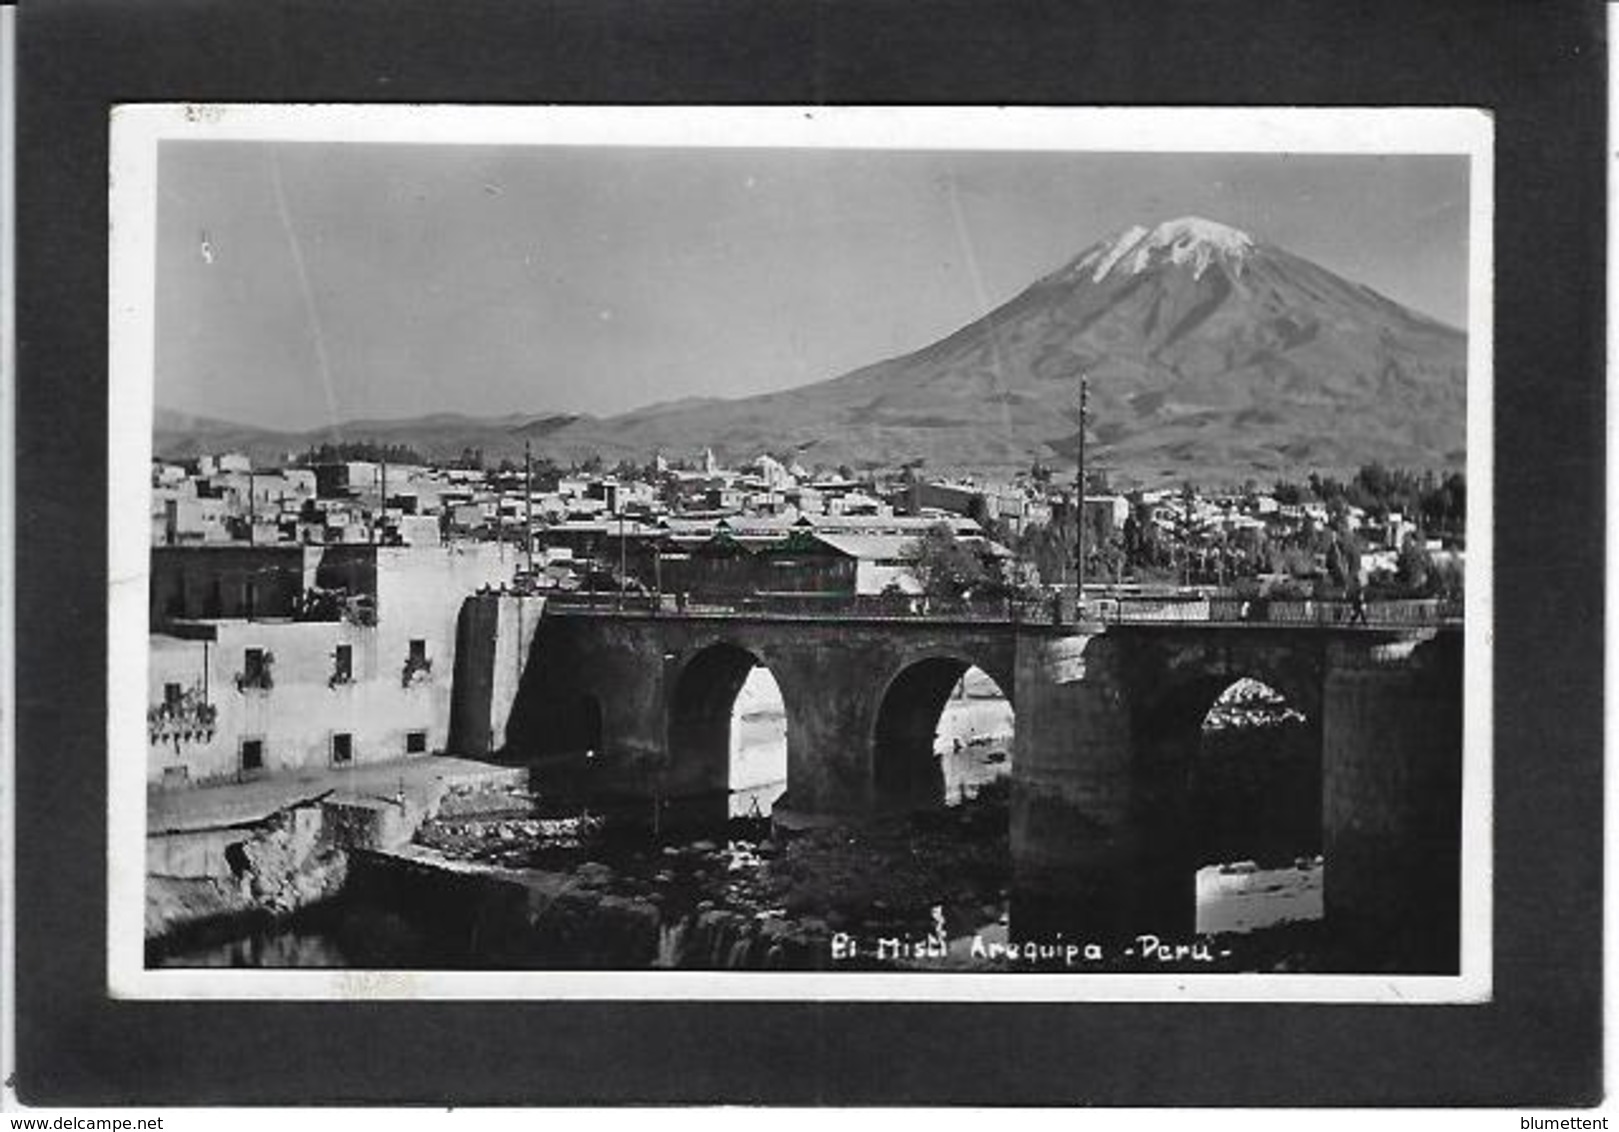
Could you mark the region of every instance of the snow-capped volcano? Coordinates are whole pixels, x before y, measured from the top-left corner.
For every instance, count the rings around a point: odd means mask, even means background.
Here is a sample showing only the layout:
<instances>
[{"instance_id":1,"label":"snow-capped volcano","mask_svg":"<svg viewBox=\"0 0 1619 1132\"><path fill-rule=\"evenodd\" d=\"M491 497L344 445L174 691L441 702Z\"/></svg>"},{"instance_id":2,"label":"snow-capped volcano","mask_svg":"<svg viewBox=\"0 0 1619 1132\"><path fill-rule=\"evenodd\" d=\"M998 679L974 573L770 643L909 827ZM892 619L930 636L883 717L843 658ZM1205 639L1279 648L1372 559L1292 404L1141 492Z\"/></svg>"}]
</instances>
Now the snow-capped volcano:
<instances>
[{"instance_id":1,"label":"snow-capped volcano","mask_svg":"<svg viewBox=\"0 0 1619 1132\"><path fill-rule=\"evenodd\" d=\"M1006 302L927 347L826 380L777 393L656 405L607 419L546 417L539 426L492 425L479 439L435 425L412 444L439 453L479 446L488 458L520 456L524 439L553 459L648 459L653 452L692 453L709 446L726 459L750 459L765 451L809 466L871 463L891 466L924 459L929 470L1007 470L1072 462L1080 424L1074 399L1081 374L1089 377L1088 455L1123 481L1216 483L1349 470L1371 461L1412 468L1456 468L1465 462L1466 335L1267 241L1211 220L1186 217L1130 227L1095 243Z\"/></svg>"},{"instance_id":2,"label":"snow-capped volcano","mask_svg":"<svg viewBox=\"0 0 1619 1132\"><path fill-rule=\"evenodd\" d=\"M777 393L665 412L645 412L557 432L549 442L669 451L711 446L728 458L790 453L804 465L873 462L894 466L922 458L929 468L989 469L1071 461L1077 442L1076 386L1081 374L1090 377L1089 454L1127 480L1224 482L1351 469L1369 461L1414 468L1457 468L1465 458L1465 335L1250 233L1202 217L1134 225L1095 243L994 310L929 346L829 380Z\"/></svg>"},{"instance_id":3,"label":"snow-capped volcano","mask_svg":"<svg viewBox=\"0 0 1619 1132\"><path fill-rule=\"evenodd\" d=\"M1219 262L1227 266L1234 276L1240 276L1244 262L1256 246L1250 234L1214 221L1188 216L1164 222L1150 230L1138 225L1132 226L1086 250L1066 271L1075 274L1088 274L1093 283L1103 282L1115 269L1134 275L1160 262L1191 266L1194 279L1200 279L1211 263Z\"/></svg>"}]
</instances>

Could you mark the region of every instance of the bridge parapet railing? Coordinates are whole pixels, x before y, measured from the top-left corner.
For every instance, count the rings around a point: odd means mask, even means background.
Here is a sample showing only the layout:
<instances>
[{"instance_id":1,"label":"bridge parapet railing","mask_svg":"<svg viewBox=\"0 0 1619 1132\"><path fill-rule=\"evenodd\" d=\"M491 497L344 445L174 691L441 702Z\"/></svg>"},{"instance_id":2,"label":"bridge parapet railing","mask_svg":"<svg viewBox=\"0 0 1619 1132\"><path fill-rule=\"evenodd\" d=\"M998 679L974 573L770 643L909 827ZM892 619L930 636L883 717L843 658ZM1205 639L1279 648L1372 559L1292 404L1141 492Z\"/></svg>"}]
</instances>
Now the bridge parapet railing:
<instances>
[{"instance_id":1,"label":"bridge parapet railing","mask_svg":"<svg viewBox=\"0 0 1619 1132\"><path fill-rule=\"evenodd\" d=\"M552 598L552 607L574 613L732 617L773 616L838 619L861 618L1069 625L1077 620L1072 596L998 597L946 603L906 594L853 595L849 594L780 593L731 596L683 594L591 594L578 592ZM1113 624L1227 624L1338 627L1428 627L1461 622L1461 604L1432 598L1353 601L1346 599L1246 599L1217 594L1181 594L1173 595L1088 595L1077 619Z\"/></svg>"},{"instance_id":2,"label":"bridge parapet railing","mask_svg":"<svg viewBox=\"0 0 1619 1132\"><path fill-rule=\"evenodd\" d=\"M1129 595L1097 599L1087 598L1086 612L1105 621L1140 623L1164 622L1171 623L1206 622L1216 619L1211 599L1204 596L1140 596Z\"/></svg>"},{"instance_id":3,"label":"bridge parapet railing","mask_svg":"<svg viewBox=\"0 0 1619 1132\"><path fill-rule=\"evenodd\" d=\"M575 591L552 598L551 607L573 613L612 614L616 613L661 614L687 616L733 616L770 615L800 617L991 621L1016 621L1036 615L1024 603L1005 597L942 602L917 595L898 594L796 593L767 593L746 595L684 594L639 595L593 594Z\"/></svg>"},{"instance_id":4,"label":"bridge parapet railing","mask_svg":"<svg viewBox=\"0 0 1619 1132\"><path fill-rule=\"evenodd\" d=\"M1344 598L1276 599L1245 599L1222 595L1203 597L1123 597L1087 603L1091 611L1105 621L1124 624L1169 623L1264 624L1331 627L1336 626L1420 627L1461 622L1462 611L1460 603L1431 598L1371 600L1360 603Z\"/></svg>"}]
</instances>

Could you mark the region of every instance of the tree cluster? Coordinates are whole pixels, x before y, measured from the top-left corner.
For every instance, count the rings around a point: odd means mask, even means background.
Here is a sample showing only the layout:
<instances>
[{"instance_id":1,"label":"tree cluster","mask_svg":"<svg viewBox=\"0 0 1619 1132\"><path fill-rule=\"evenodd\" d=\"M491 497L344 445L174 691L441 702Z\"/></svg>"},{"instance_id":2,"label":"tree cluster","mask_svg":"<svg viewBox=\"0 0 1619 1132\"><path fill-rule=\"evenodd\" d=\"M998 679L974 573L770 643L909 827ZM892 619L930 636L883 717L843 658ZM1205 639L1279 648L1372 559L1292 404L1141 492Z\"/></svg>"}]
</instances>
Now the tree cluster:
<instances>
[{"instance_id":1,"label":"tree cluster","mask_svg":"<svg viewBox=\"0 0 1619 1132\"><path fill-rule=\"evenodd\" d=\"M293 460L295 466L308 467L317 465L350 461L385 462L401 464L424 464L429 463L419 452L405 444L378 443L370 440L334 442L323 443L318 446L312 446Z\"/></svg>"},{"instance_id":2,"label":"tree cluster","mask_svg":"<svg viewBox=\"0 0 1619 1132\"><path fill-rule=\"evenodd\" d=\"M1277 584L1295 596L1342 596L1362 587L1364 542L1350 526L1348 506L1363 506L1372 516L1415 505L1411 517L1449 524L1460 534L1460 509L1465 507L1465 487L1458 475L1442 480L1368 466L1347 485L1315 475L1304 485L1279 484L1275 495L1283 503L1325 498L1327 514L1325 523L1306 517L1295 526L1280 524L1227 531L1206 529L1196 520L1196 487L1186 483L1169 526L1155 520L1153 507L1139 500L1116 532L1100 513L1088 513L1085 543L1086 579L1093 581L1159 582L1258 589L1262 574L1288 580ZM1404 540L1394 574L1374 577L1366 591L1379 597L1461 596L1461 570L1450 557L1435 558L1425 549L1426 535L1419 529ZM1031 524L1016 534L993 521L980 520L992 537L1007 544L1048 583L1071 576L1074 562L1074 524L1072 506L1058 506L1049 525Z\"/></svg>"},{"instance_id":3,"label":"tree cluster","mask_svg":"<svg viewBox=\"0 0 1619 1132\"><path fill-rule=\"evenodd\" d=\"M977 548L957 536L949 523L939 523L927 529L920 538L906 546L908 569L930 599L945 605L959 604L972 598L998 598L1008 594L1008 587L995 568L987 563Z\"/></svg>"},{"instance_id":4,"label":"tree cluster","mask_svg":"<svg viewBox=\"0 0 1619 1132\"><path fill-rule=\"evenodd\" d=\"M1374 521L1381 521L1391 512L1398 512L1434 535L1462 534L1466 510L1466 486L1464 473L1456 472L1441 477L1431 470L1419 473L1404 469L1390 468L1376 462L1363 466L1346 482L1313 472L1304 484L1277 481L1271 495L1284 505L1316 500L1331 507L1348 505L1362 508Z\"/></svg>"}]
</instances>

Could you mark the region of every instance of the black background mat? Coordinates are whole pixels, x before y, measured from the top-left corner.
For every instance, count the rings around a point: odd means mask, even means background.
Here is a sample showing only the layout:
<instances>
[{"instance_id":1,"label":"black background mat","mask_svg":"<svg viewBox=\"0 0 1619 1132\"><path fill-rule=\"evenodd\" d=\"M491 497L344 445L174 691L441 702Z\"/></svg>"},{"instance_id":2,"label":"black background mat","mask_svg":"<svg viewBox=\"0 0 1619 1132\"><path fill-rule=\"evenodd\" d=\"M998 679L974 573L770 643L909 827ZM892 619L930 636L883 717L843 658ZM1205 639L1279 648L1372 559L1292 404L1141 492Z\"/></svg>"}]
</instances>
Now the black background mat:
<instances>
[{"instance_id":1,"label":"black background mat","mask_svg":"<svg viewBox=\"0 0 1619 1132\"><path fill-rule=\"evenodd\" d=\"M1601 1092L1602 633L1605 40L1598 3L1192 1L1122 4L689 0L254 0L43 0L19 9L17 525L17 1091L27 1104L768 1102L785 1103L1544 1105L1594 1102ZM1496 463L1495 1002L1481 1006L1166 1004L443 1003L115 1002L105 996L106 770L107 113L119 101L315 102L1158 105L1421 105L1486 107L1496 115Z\"/></svg>"}]
</instances>

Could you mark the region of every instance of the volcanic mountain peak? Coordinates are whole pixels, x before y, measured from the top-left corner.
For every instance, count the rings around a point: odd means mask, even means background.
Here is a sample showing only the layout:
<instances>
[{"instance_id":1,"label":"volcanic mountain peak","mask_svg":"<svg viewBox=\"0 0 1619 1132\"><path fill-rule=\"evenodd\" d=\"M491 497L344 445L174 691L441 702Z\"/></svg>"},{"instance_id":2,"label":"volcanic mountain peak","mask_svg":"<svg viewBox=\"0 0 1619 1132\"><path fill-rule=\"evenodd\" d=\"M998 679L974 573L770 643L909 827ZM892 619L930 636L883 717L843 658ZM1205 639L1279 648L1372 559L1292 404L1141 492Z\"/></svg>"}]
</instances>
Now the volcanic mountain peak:
<instances>
[{"instance_id":1,"label":"volcanic mountain peak","mask_svg":"<svg viewBox=\"0 0 1619 1132\"><path fill-rule=\"evenodd\" d=\"M1186 217L1151 226L1133 226L1091 246L999 307L929 346L810 385L733 400L698 398L647 407L606 419L555 414L478 421L386 422L349 436L410 444L432 459L451 458L471 446L490 459L520 458L525 448L563 463L591 458L645 460L654 452L693 453L708 447L727 460L788 453L807 465L897 465L923 459L930 471L1010 470L1071 459L1080 437L1071 394L1078 374L1091 375L1091 411L1086 431L1098 460L1138 483L1180 482L1192 476L1224 482L1350 469L1373 460L1415 468L1459 467L1465 459L1466 336L1282 248L1210 220ZM254 442L253 429L160 414L156 448L169 457L229 449ZM265 460L333 439L333 429L302 435L260 433Z\"/></svg>"},{"instance_id":2,"label":"volcanic mountain peak","mask_svg":"<svg viewBox=\"0 0 1619 1132\"><path fill-rule=\"evenodd\" d=\"M1212 262L1221 261L1240 277L1243 263L1256 246L1254 239L1246 233L1215 221L1189 216L1163 222L1151 230L1134 225L1088 249L1074 263L1070 270L1073 275L1089 271L1092 283L1101 283L1116 267L1133 275L1165 261L1178 265L1191 264L1194 279L1200 279Z\"/></svg>"}]
</instances>

